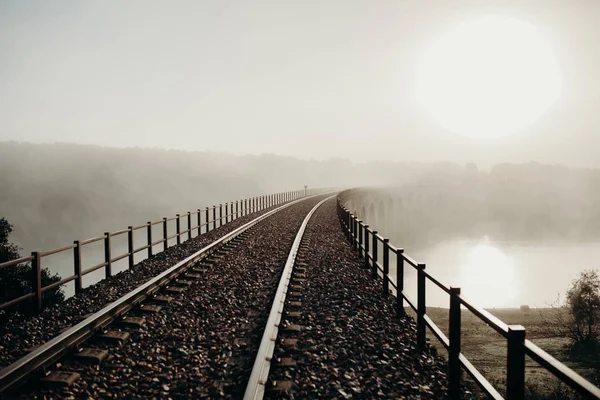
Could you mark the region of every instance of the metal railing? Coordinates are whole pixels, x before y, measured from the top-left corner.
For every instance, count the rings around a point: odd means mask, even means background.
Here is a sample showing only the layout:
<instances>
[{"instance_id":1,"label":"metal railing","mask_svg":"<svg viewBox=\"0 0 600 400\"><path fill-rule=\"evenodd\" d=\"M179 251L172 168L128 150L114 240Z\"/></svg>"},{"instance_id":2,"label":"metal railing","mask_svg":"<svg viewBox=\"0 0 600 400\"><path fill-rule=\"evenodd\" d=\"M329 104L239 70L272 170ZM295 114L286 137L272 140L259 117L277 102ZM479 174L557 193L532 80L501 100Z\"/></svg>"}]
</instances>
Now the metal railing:
<instances>
[{"instance_id":1,"label":"metal railing","mask_svg":"<svg viewBox=\"0 0 600 400\"><path fill-rule=\"evenodd\" d=\"M399 317L404 315L404 301L416 313L417 333L417 347L423 351L426 347L426 329L428 328L448 352L448 396L453 399L459 399L461 394L462 369L464 369L485 393L492 399L503 399L502 395L473 365L461 352L461 310L463 306L507 340L506 398L510 400L515 399L523 399L525 394L525 358L528 356L560 380L588 399L600 399L600 389L525 338L526 329L519 325L507 325L487 311L473 304L461 294L460 288L446 286L426 271L426 265L417 262L404 253L404 249L396 247L389 243L389 239L383 237L346 209L338 198L338 214L344 231L348 240L364 261L365 268L371 269L371 276L376 280L381 273L383 281L383 297L390 297L390 286L396 290L396 312ZM449 315L448 338L442 331L429 317L426 312L427 280L449 295ZM417 271L417 297L416 304L407 297L404 291L405 263ZM389 274L390 253L396 254L396 282L391 281ZM383 250L382 262L379 261L378 249L381 242Z\"/></svg>"},{"instance_id":2,"label":"metal railing","mask_svg":"<svg viewBox=\"0 0 600 400\"><path fill-rule=\"evenodd\" d=\"M83 290L83 277L97 270L104 268L105 278L112 277L112 265L121 260L128 258L128 268L132 268L135 264L135 254L146 250L148 258L155 254L153 248L157 245L163 244L163 251L169 248L169 240L176 239L176 244L181 244L183 234L190 240L194 231L199 235L209 231L212 223L212 230L217 229L217 222L219 227L240 217L317 192L320 189L304 190L299 190L259 196L225 203L225 214L223 214L223 204L216 205L195 211L182 214L137 226L130 226L126 229L115 232L105 232L104 235L84 240L76 240L70 245L44 252L34 251L31 255L6 262L0 264L0 269L13 267L25 263L31 263L31 292L19 297L0 304L0 311L26 301L31 301L32 310L39 313L43 308L43 293L73 281L75 286L75 295ZM42 286L42 258L69 251L73 251L73 274L49 285ZM86 267L82 257L82 248L87 245L103 241L104 248L104 261L96 265ZM112 255L112 239L122 235L127 235L127 252L117 256ZM147 241L146 245L134 248L134 232L145 229ZM152 228L157 225L162 225L162 235L160 239L154 240ZM175 233L169 232L168 225L169 221L175 221ZM187 228L181 231L181 219L187 219ZM192 218L195 217L196 225L192 226ZM217 218L217 208L220 212Z\"/></svg>"}]
</instances>

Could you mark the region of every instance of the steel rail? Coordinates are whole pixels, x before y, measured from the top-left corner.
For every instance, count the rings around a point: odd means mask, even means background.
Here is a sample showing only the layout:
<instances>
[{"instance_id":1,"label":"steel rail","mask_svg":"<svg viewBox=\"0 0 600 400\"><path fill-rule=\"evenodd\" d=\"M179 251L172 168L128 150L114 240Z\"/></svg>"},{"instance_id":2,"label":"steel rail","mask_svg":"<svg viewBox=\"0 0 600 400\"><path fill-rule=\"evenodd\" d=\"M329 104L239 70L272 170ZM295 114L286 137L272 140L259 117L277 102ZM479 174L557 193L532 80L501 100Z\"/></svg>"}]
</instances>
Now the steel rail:
<instances>
[{"instance_id":1,"label":"steel rail","mask_svg":"<svg viewBox=\"0 0 600 400\"><path fill-rule=\"evenodd\" d=\"M275 296L260 344L243 399L248 400L262 399L264 397L271 361L273 355L286 297L299 247L309 221L312 216L323 203L335 197L335 195L322 199L308 214L301 225L290 250Z\"/></svg>"},{"instance_id":2,"label":"steel rail","mask_svg":"<svg viewBox=\"0 0 600 400\"><path fill-rule=\"evenodd\" d=\"M99 330L107 326L114 320L125 313L183 273L191 266L211 253L225 243L278 212L302 201L313 198L323 194L315 194L286 203L258 217L225 235L174 265L117 300L107 305L92 315L43 344L13 363L0 370L0 394L19 383L31 374L39 369L50 365L59 359L71 349L88 339Z\"/></svg>"}]
</instances>

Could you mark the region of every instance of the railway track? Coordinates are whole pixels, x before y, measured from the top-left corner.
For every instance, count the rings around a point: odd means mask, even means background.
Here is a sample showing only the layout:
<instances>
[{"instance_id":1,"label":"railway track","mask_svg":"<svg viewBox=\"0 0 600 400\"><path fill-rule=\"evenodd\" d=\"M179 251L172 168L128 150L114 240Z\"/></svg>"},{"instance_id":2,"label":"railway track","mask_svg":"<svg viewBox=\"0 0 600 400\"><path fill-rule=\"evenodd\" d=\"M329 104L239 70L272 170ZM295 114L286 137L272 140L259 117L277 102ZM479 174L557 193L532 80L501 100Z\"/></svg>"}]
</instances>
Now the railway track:
<instances>
[{"instance_id":1,"label":"railway track","mask_svg":"<svg viewBox=\"0 0 600 400\"><path fill-rule=\"evenodd\" d=\"M255 232L265 228L270 219L282 214L290 213L293 208L306 208L308 203L316 202L314 196L283 205L247 223L178 263L131 292L58 335L0 371L0 396L5 397L41 397L48 394L58 397L75 395L70 389L73 385L85 388L80 393L90 395L93 390L109 398L112 388L98 380L93 383L85 382L90 376L91 371L103 371L105 366L97 367L100 363L111 358L111 353L128 346L131 337L144 337L153 332L143 330L147 320L157 319L164 312L177 307L181 301L177 298L190 289L202 287L205 277L214 273L215 267L227 263L227 258L236 253L240 247L261 248L255 243L245 244ZM258 337L262 313L250 310L248 314L254 316L257 323L240 326L230 332L235 336L241 336L233 339L233 346L225 346L230 354L232 349L251 348L252 337ZM259 289L256 296L270 302L272 294L268 289L269 285L275 287L281 272L272 267L262 282L257 282L252 289ZM227 378L222 378L212 391L196 393L189 397L206 396L226 396ZM238 372L238 380L248 380L248 369L232 365ZM159 389L166 393L171 390L163 378L153 377L152 381L159 380ZM234 364L248 364L249 354L238 356ZM296 240L291 252L297 251ZM23 382L34 382L24 387ZM305 228L307 219L300 225ZM213 338L217 346L219 338ZM231 265L226 265L225 269L231 269ZM180 352L188 352L181 347ZM212 338L205 338L208 343Z\"/></svg>"},{"instance_id":2,"label":"railway track","mask_svg":"<svg viewBox=\"0 0 600 400\"><path fill-rule=\"evenodd\" d=\"M303 242L304 234L309 221L318 208L325 202L334 196L322 200L310 211L301 225L288 256L271 308L251 374L244 395L244 400L257 399L262 399L269 383L269 373L272 364L284 367L296 365L294 359L290 357L278 358L273 358L276 345L279 339L280 333L293 334L301 329L300 325L290 324L281 324L285 308L285 319L289 321L299 317L299 313L295 311L301 304L299 297L301 296L302 284L305 280L303 259L297 257L300 250L308 250L307 244ZM288 391L292 388L293 383L289 381L274 382L273 390ZM283 339L278 343L285 347L292 348L296 343L296 339L292 337Z\"/></svg>"}]
</instances>

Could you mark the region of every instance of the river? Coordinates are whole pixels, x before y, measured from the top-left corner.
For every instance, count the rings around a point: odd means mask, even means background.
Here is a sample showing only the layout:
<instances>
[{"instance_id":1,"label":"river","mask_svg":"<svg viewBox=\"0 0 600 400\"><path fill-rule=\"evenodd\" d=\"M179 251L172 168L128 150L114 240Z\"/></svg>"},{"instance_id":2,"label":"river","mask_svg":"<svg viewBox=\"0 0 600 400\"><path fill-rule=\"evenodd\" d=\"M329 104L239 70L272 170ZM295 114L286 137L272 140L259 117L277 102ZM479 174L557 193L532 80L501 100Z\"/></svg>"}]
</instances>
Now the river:
<instances>
[{"instance_id":1,"label":"river","mask_svg":"<svg viewBox=\"0 0 600 400\"><path fill-rule=\"evenodd\" d=\"M426 270L443 283L450 286L460 287L463 295L478 305L487 308L504 308L525 305L532 307L548 307L559 299L563 302L565 294L571 283L584 269L599 269L598 262L600 258L600 243L571 243L560 245L528 244L504 242L496 242L484 237L477 240L451 240L440 243L432 247L413 253L408 248L405 253L421 263L426 263ZM427 282L427 305L448 307L448 295L435 288L433 283ZM406 265L405 290L410 299L416 299L416 274L412 267ZM391 274L395 276L395 270L391 268ZM390 264L394 266L395 260L391 260Z\"/></svg>"}]
</instances>

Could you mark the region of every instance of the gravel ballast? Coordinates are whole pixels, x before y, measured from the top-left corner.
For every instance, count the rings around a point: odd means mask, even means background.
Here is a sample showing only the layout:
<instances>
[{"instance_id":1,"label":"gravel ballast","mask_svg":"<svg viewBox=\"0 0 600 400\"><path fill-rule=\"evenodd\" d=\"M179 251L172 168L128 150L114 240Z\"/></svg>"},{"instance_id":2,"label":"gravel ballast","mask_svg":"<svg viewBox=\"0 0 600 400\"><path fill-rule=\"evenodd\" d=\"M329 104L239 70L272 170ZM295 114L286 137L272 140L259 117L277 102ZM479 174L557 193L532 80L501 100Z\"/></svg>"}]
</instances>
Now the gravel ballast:
<instances>
[{"instance_id":1,"label":"gravel ballast","mask_svg":"<svg viewBox=\"0 0 600 400\"><path fill-rule=\"evenodd\" d=\"M280 340L275 353L277 357L292 357L298 365L291 367L274 367L270 376L271 384L278 381L287 381L293 383L290 391L269 391L266 398L369 398L441 399L446 397L446 364L432 352L421 352L416 349L416 325L411 317L399 319L395 317L395 298L382 298L382 283L380 279L373 280L363 267L364 263L352 249L343 235L337 215L335 200L330 200L320 207L310 220L304 237L310 251L300 250L299 257L306 264L299 318L289 319L284 316L283 325L292 324L300 325L303 329L295 336L298 340L295 349L283 349Z\"/></svg>"},{"instance_id":2,"label":"gravel ballast","mask_svg":"<svg viewBox=\"0 0 600 400\"><path fill-rule=\"evenodd\" d=\"M116 300L178 262L191 255L226 234L275 207L271 207L239 218L218 228L186 241L178 246L173 246L135 265L133 269L126 270L86 288L80 293L61 303L45 309L40 315L23 317L15 314L7 323L0 327L0 367L6 366L22 357L35 347L51 339L64 329L77 323L87 315L98 311L107 304Z\"/></svg>"},{"instance_id":3,"label":"gravel ballast","mask_svg":"<svg viewBox=\"0 0 600 400\"><path fill-rule=\"evenodd\" d=\"M180 294L169 294L174 299L158 313L146 315L146 324L137 330L129 330L131 337L122 347L111 347L109 355L99 367L77 363L72 357L66 359L58 368L63 371L77 371L82 377L69 388L37 389L14 394L22 398L219 398L241 398L250 372L277 285L295 235L305 216L321 198L315 198L301 202L277 213L253 228L244 240L206 271L203 276Z\"/></svg>"}]
</instances>

